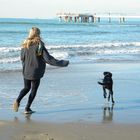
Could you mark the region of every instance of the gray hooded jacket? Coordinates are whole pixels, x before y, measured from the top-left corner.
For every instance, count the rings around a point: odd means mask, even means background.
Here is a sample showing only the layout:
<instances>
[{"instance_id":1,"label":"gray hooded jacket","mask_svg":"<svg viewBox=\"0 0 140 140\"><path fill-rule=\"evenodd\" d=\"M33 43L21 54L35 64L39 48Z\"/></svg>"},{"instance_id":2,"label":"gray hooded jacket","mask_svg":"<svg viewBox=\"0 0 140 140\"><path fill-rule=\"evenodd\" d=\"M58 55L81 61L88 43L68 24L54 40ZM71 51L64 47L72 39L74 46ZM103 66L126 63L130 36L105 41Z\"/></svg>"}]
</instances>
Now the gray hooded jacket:
<instances>
[{"instance_id":1,"label":"gray hooded jacket","mask_svg":"<svg viewBox=\"0 0 140 140\"><path fill-rule=\"evenodd\" d=\"M54 58L54 57L50 55L45 47L43 42L41 42L41 46L37 45L33 45L28 48L22 48L21 53L21 59L23 67L23 75L25 79L32 80L38 79L42 78L45 72L46 64L47 63L51 65L63 67L67 66L69 63L69 61L65 60L58 60Z\"/></svg>"}]
</instances>

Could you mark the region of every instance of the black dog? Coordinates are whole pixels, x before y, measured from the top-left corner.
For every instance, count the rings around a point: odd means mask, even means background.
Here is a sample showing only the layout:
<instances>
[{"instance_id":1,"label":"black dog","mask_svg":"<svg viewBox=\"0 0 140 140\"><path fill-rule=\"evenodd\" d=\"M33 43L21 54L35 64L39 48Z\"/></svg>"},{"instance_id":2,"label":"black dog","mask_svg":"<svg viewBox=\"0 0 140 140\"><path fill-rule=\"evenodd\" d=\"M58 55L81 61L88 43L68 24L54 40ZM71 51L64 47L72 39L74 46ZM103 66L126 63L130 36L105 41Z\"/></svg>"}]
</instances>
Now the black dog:
<instances>
[{"instance_id":1,"label":"black dog","mask_svg":"<svg viewBox=\"0 0 140 140\"><path fill-rule=\"evenodd\" d=\"M103 93L105 99L107 95L106 89L110 90L109 91L108 101L110 101L110 95L111 97L112 103L114 104L115 103L113 97L113 86L112 73L110 72L105 72L103 73L104 77L103 82L99 82L97 83L103 86L103 90L104 94Z\"/></svg>"}]
</instances>

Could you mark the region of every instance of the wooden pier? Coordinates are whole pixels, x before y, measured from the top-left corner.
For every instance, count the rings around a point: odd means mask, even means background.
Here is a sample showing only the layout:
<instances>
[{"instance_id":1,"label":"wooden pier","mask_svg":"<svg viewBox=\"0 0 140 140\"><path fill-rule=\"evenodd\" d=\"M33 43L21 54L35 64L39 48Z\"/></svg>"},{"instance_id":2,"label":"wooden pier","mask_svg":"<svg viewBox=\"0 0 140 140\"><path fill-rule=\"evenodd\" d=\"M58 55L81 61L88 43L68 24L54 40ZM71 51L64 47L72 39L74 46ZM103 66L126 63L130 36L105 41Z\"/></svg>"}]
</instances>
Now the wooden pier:
<instances>
[{"instance_id":1,"label":"wooden pier","mask_svg":"<svg viewBox=\"0 0 140 140\"><path fill-rule=\"evenodd\" d=\"M99 14L97 16L96 12L95 14L83 14L67 13L58 13L57 15L60 21L66 22L81 23L94 23L99 22L97 23L101 22L101 18L102 20L103 18L108 20L109 23L111 23L113 19L117 19L119 22L120 23L125 23L127 17L128 18L140 18L140 16L128 16L124 15L126 16L119 14L121 15L115 15L110 13L106 14L101 14L103 15Z\"/></svg>"}]
</instances>

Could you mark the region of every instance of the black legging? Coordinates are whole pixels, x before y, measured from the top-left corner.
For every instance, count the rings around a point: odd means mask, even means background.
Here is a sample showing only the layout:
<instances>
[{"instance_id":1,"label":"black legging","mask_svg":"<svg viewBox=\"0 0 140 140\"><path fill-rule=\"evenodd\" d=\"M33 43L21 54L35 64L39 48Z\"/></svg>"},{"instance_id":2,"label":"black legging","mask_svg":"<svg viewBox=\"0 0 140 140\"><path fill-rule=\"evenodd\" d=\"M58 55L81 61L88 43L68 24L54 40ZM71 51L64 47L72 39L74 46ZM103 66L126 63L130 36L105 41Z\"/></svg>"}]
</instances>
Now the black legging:
<instances>
[{"instance_id":1,"label":"black legging","mask_svg":"<svg viewBox=\"0 0 140 140\"><path fill-rule=\"evenodd\" d=\"M40 79L34 80L30 80L24 79L24 87L21 91L17 99L17 101L20 105L20 102L22 99L30 90L31 88L31 93L30 93L26 107L27 111L29 109L36 95L37 91L38 88L40 83Z\"/></svg>"}]
</instances>

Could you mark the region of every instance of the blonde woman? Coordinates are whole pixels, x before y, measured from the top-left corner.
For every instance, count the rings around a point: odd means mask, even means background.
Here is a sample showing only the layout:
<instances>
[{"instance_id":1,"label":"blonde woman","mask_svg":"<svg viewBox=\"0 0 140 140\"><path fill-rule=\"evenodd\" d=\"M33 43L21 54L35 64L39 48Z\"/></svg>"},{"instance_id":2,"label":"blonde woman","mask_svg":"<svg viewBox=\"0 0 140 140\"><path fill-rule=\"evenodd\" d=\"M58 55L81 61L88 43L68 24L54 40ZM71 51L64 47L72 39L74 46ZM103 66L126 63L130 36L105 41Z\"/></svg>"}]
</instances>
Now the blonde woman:
<instances>
[{"instance_id":1,"label":"blonde woman","mask_svg":"<svg viewBox=\"0 0 140 140\"><path fill-rule=\"evenodd\" d=\"M70 61L62 60L58 60L56 59L48 53L47 49L46 49L44 44L41 39L40 34L40 29L36 27L32 27L30 30L28 38L26 39L22 45L21 54L21 59L23 67L24 86L25 87L21 90L19 95L15 102L14 101L13 108L15 112L17 112L20 105L20 103L24 96L31 90L31 92L29 96L28 101L25 108L25 114L29 114L34 112L31 109L31 105L36 95L38 88L40 84L40 80L43 76L45 71L46 65L46 63L51 64L49 65L59 66L61 67L68 66L69 62Z\"/></svg>"}]
</instances>

